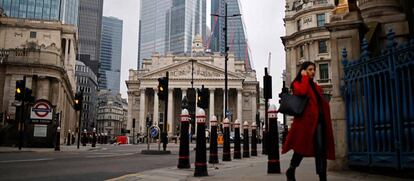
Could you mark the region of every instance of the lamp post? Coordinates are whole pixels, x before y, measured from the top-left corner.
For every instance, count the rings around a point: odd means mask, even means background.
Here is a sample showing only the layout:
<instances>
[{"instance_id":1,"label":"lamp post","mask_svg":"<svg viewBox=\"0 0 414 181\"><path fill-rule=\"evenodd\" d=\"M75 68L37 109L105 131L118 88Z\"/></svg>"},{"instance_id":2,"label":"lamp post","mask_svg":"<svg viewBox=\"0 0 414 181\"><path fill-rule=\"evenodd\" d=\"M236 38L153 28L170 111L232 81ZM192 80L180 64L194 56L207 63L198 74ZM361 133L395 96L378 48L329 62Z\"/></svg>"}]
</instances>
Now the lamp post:
<instances>
[{"instance_id":1,"label":"lamp post","mask_svg":"<svg viewBox=\"0 0 414 181\"><path fill-rule=\"evenodd\" d=\"M228 96L228 76L227 69L228 55L228 51L229 49L227 45L227 18L230 17L234 17L241 16L241 14L234 14L230 16L228 16L227 11L227 1L225 4L225 11L224 9L225 14L224 16L216 14L211 14L211 16L222 17L224 17L225 27L223 28L224 32L224 36L225 52L225 69L225 82L224 95L225 103L224 108L225 106L224 115L228 114L227 113L227 106L228 100L227 102Z\"/></svg>"}]
</instances>

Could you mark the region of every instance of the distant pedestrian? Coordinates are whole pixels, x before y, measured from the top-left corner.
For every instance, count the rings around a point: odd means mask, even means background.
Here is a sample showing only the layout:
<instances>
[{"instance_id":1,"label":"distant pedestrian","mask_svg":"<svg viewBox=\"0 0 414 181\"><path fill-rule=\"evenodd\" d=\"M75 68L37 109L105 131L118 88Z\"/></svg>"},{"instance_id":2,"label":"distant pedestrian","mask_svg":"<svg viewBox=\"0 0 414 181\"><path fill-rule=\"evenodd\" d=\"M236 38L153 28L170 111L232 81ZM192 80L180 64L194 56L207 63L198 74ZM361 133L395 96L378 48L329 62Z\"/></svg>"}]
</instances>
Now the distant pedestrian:
<instances>
[{"instance_id":1,"label":"distant pedestrian","mask_svg":"<svg viewBox=\"0 0 414 181\"><path fill-rule=\"evenodd\" d=\"M313 81L316 67L314 63L307 61L308 62L303 62L299 71L291 86L294 95L303 96L307 96L309 101L302 115L300 116L295 116L285 142L282 148L282 155L292 149L293 149L294 153L292 157L289 169L286 171L287 181L295 181L295 171L304 157L315 157L316 173L319 175L320 181L324 181L327 180L326 170L327 164L327 159L333 160L335 159L333 135L329 104L323 97L323 92L320 86Z\"/></svg>"}]
</instances>

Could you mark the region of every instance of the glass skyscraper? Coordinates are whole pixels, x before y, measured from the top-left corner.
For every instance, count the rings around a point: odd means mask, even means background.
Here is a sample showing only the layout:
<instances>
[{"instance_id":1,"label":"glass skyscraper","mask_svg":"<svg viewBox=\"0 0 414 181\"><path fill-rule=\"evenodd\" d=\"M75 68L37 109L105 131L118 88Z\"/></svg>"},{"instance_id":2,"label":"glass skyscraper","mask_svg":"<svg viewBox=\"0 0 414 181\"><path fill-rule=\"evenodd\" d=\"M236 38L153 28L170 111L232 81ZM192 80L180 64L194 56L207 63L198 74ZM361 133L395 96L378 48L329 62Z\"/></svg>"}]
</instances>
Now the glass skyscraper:
<instances>
[{"instance_id":1,"label":"glass skyscraper","mask_svg":"<svg viewBox=\"0 0 414 181\"><path fill-rule=\"evenodd\" d=\"M10 17L29 19L42 20L52 20L61 21L65 24L77 25L78 19L78 14L79 0L0 0L0 7L2 7L6 15Z\"/></svg>"},{"instance_id":2,"label":"glass skyscraper","mask_svg":"<svg viewBox=\"0 0 414 181\"><path fill-rule=\"evenodd\" d=\"M161 54L165 54L170 52L174 54L189 53L191 52L191 47L194 36L198 34L205 38L206 34L206 0L141 0L139 42L138 49L138 69L140 69L143 59L151 57L152 53L157 52Z\"/></svg>"},{"instance_id":3,"label":"glass skyscraper","mask_svg":"<svg viewBox=\"0 0 414 181\"><path fill-rule=\"evenodd\" d=\"M120 77L121 61L122 45L122 41L123 21L119 19L112 17L106 17L104 16L102 20L102 31L101 42L100 65L99 72L100 76L98 81L100 89L110 90L113 92L119 92L120 88Z\"/></svg>"},{"instance_id":4,"label":"glass skyscraper","mask_svg":"<svg viewBox=\"0 0 414 181\"><path fill-rule=\"evenodd\" d=\"M97 76L100 77L99 72L100 43L101 35L102 22L103 6L103 0L79 0L79 19L78 26L79 38L78 55L77 59L85 63L89 67L90 67Z\"/></svg>"},{"instance_id":5,"label":"glass skyscraper","mask_svg":"<svg viewBox=\"0 0 414 181\"><path fill-rule=\"evenodd\" d=\"M236 61L244 61L247 69L251 69L250 51L247 42L244 25L241 16L229 17L233 15L241 14L240 9L240 2L237 0L226 0L228 5L227 8L228 19L227 20L228 27L227 38L227 43L229 48L229 52L235 54ZM210 41L210 49L214 52L224 52L224 39L225 37L223 29L225 25L224 18L212 16L211 19L211 27L212 35ZM211 0L211 13L220 15L224 16L225 12L225 0Z\"/></svg>"}]
</instances>

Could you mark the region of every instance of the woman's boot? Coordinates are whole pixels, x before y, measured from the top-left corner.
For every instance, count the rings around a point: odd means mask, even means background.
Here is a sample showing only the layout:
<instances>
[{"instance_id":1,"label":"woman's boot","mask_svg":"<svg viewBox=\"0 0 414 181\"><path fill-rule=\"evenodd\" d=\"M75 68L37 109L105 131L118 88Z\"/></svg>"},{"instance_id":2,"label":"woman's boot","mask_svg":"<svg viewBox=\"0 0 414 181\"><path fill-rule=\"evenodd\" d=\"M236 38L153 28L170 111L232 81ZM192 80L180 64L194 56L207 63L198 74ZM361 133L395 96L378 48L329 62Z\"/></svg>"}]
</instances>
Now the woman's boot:
<instances>
[{"instance_id":1,"label":"woman's boot","mask_svg":"<svg viewBox=\"0 0 414 181\"><path fill-rule=\"evenodd\" d=\"M324 173L319 174L319 180L322 181L327 181L327 176L326 172Z\"/></svg>"},{"instance_id":2,"label":"woman's boot","mask_svg":"<svg viewBox=\"0 0 414 181\"><path fill-rule=\"evenodd\" d=\"M286 172L287 181L296 181L295 176L295 171L296 167L290 166L288 170Z\"/></svg>"}]
</instances>

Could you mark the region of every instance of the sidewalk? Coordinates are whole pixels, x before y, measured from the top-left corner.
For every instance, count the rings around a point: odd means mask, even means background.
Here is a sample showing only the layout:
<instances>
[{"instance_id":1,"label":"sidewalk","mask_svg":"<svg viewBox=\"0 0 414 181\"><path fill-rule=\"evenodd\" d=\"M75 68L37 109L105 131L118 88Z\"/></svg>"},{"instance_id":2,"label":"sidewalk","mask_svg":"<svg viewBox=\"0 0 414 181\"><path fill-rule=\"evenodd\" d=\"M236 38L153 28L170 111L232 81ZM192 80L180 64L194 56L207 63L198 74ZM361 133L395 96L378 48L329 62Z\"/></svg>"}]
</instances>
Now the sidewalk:
<instances>
[{"instance_id":1,"label":"sidewalk","mask_svg":"<svg viewBox=\"0 0 414 181\"><path fill-rule=\"evenodd\" d=\"M111 181L134 181L138 180L155 181L163 180L164 181L218 181L216 180L225 181L247 181L278 180L286 180L284 173L288 166L291 154L282 155L281 160L281 174L267 174L267 156L259 154L259 157L244 158L240 160L233 160L230 162L222 162L221 159L219 164L212 165L208 163L208 172L209 176L205 177L194 177L194 164L193 162L190 169L178 169L175 167L171 167L153 170L128 175L108 180ZM352 171L343 171L339 172L328 172L328 180L331 181L391 181L408 181L408 179L402 179L384 176ZM297 168L296 175L296 179L299 181L317 181L319 179L315 172L314 163L314 158L305 158L302 162L300 167Z\"/></svg>"},{"instance_id":2,"label":"sidewalk","mask_svg":"<svg viewBox=\"0 0 414 181\"><path fill-rule=\"evenodd\" d=\"M55 152L54 148L27 148L23 147L20 151L18 148L19 147L0 147L0 153L10 153L29 152ZM77 145L75 144L76 145L71 145L69 146L65 145L61 145L60 147L60 151L67 152L78 152L94 150L101 149L101 146L99 145L95 145L97 146L93 148L90 144L84 147L85 146L80 145L79 149L77 149Z\"/></svg>"}]
</instances>

